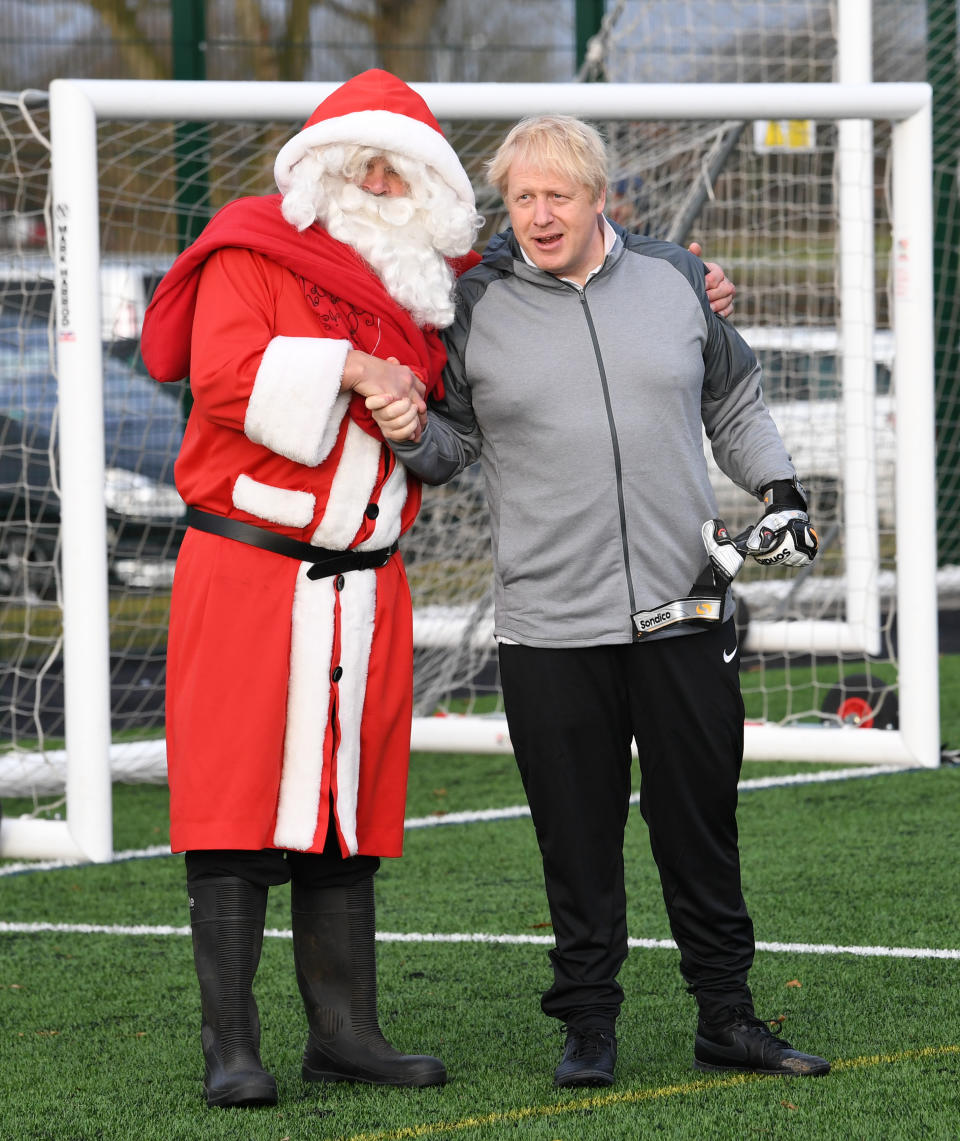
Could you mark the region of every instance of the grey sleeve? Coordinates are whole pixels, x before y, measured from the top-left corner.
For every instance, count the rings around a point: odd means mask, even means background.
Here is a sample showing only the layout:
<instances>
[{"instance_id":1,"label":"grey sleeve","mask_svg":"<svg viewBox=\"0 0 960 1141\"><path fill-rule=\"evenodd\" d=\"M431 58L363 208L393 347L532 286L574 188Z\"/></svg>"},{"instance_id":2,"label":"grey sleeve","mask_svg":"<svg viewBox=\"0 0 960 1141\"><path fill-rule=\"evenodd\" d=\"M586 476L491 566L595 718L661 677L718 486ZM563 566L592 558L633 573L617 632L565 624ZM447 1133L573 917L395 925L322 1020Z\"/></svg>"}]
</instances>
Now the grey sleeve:
<instances>
[{"instance_id":1,"label":"grey sleeve","mask_svg":"<svg viewBox=\"0 0 960 1141\"><path fill-rule=\"evenodd\" d=\"M713 313L707 304L708 337L705 352L705 378L701 406L703 422L718 466L736 484L758 498L762 498L762 489L774 480L791 479L796 475L792 462L762 396L761 369L754 353L733 327Z\"/></svg>"},{"instance_id":2,"label":"grey sleeve","mask_svg":"<svg viewBox=\"0 0 960 1141\"><path fill-rule=\"evenodd\" d=\"M448 481L479 458L481 447L480 433L474 413L465 365L465 354L470 318L465 306L460 305L454 324L442 334L448 358L443 373L444 394L442 398L428 400L427 424L419 442L390 442L391 449L405 466L427 484L440 484Z\"/></svg>"}]
</instances>

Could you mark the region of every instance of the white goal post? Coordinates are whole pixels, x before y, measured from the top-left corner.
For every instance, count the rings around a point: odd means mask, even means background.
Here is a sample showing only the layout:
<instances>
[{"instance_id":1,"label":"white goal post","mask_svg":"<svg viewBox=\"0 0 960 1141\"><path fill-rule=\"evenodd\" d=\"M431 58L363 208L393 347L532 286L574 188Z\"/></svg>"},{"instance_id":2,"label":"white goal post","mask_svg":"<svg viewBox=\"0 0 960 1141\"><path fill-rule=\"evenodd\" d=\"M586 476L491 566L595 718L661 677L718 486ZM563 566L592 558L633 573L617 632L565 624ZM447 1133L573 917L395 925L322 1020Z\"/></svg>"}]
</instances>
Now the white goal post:
<instances>
[{"instance_id":1,"label":"white goal post","mask_svg":"<svg viewBox=\"0 0 960 1141\"><path fill-rule=\"evenodd\" d=\"M927 84L476 84L414 83L441 122L483 118L507 122L530 113L561 112L596 120L822 120L846 123L891 122L893 388L896 402L896 611L898 616L899 726L895 729L746 724L745 756L752 759L823 760L934 767L939 763L934 426L931 167L931 90ZM49 86L52 159L51 251L55 263L59 397L67 807L63 822L4 819L0 825L0 856L69 858L102 861L111 858L111 744L102 382L103 369L98 198L98 124L107 120L302 122L337 84L60 80ZM873 281L872 155L854 151L838 156L840 175L841 350L846 431L844 503L847 546L847 597L843 617L751 624L747 645L877 652L879 647L876 479L872 426L874 316L870 290L846 287L855 277ZM415 718L413 747L472 752L510 750L502 720L448 716Z\"/></svg>"}]
</instances>

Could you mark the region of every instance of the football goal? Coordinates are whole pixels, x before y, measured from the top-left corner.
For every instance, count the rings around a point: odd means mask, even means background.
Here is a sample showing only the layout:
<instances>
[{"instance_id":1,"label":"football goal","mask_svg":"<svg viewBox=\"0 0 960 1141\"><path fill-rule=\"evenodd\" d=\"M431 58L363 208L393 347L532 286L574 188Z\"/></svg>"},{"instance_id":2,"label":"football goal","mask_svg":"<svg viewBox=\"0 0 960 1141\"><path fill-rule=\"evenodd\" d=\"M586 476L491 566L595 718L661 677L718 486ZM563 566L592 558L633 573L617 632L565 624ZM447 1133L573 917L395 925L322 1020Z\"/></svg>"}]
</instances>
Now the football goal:
<instances>
[{"instance_id":1,"label":"football goal","mask_svg":"<svg viewBox=\"0 0 960 1141\"><path fill-rule=\"evenodd\" d=\"M747 568L738 581L748 758L932 766L939 764L932 305L930 88L925 84L424 84L418 85L473 178L487 236L503 226L502 205L485 184L482 166L513 119L538 111L576 114L600 126L613 156L607 212L631 227L686 243L696 239L739 285L735 320L762 360L766 400L808 487L823 554L806 573ZM5 817L0 824L0 857L110 858L110 779L163 779L162 704L146 700L161 684L171 571L183 520L170 477L187 401L144 377L136 346L144 305L159 276L214 210L238 195L271 193L273 157L335 84L56 80L22 136L25 151L49 139L52 188L46 208L46 248L13 250L3 263L1 326L25 409L33 406L25 377L56 375L56 398L42 436L21 409L19 427L29 431L19 480L43 482L55 513L16 515L23 541L7 561L17 572L6 586L4 645L35 705L11 730L12 749L0 757L0 796L12 794L1 773L20 766L24 787L43 791L47 772L66 782L63 820ZM447 487L426 489L423 512L403 545L415 606L415 717L411 747L463 753L510 750L496 678L487 523L479 478L471 470ZM721 512L732 531L757 517L759 506L716 471L704 447ZM44 678L63 675L62 718L44 716ZM25 187L25 162L6 175L19 182L23 214L29 215L44 180ZM46 291L49 314L33 302ZM46 456L47 475L33 469Z\"/></svg>"}]
</instances>

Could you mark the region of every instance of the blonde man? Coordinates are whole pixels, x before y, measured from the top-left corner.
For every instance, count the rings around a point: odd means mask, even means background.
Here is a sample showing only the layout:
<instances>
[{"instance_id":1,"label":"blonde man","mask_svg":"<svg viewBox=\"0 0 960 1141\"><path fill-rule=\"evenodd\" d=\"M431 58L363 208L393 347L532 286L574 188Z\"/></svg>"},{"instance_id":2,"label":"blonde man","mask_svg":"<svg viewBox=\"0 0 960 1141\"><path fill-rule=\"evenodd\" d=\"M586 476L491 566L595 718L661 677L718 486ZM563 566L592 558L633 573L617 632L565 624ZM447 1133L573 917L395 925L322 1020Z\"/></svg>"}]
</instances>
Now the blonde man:
<instances>
[{"instance_id":1,"label":"blonde man","mask_svg":"<svg viewBox=\"0 0 960 1141\"><path fill-rule=\"evenodd\" d=\"M758 561L802 567L818 549L796 473L762 399L758 362L743 338L710 307L703 263L676 244L629 234L604 216L607 183L605 143L590 125L566 116L540 116L515 125L488 166L488 176L508 207L511 228L489 241L482 263L461 277L457 317L445 334L448 358L442 399L431 398L425 415L406 398L374 397L367 401L403 463L428 483L441 483L479 459L492 518L496 627L506 718L537 834L554 931L553 984L542 997L542 1009L566 1025L566 1045L553 1079L558 1086L605 1086L614 1080L617 1020L624 995L616 977L627 953L623 842L630 794L631 742L637 745L642 778L640 800L685 981L700 1010L693 1057L697 1068L811 1076L829 1071L825 1059L797 1052L756 1017L747 978L754 954L753 928L741 892L736 812L744 717L738 677L739 657L729 584L743 557L714 520L717 510L701 444L704 426L721 469L767 508L746 544Z\"/></svg>"}]
</instances>

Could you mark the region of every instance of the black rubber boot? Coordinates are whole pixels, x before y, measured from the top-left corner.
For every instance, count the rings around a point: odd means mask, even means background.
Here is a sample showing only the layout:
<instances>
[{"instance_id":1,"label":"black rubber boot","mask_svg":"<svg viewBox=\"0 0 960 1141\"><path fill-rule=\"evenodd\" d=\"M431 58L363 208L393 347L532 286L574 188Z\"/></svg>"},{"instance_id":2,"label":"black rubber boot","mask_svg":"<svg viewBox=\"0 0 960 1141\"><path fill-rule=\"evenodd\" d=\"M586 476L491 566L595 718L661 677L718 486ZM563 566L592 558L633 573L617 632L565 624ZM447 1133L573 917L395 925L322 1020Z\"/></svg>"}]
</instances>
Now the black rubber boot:
<instances>
[{"instance_id":1,"label":"black rubber boot","mask_svg":"<svg viewBox=\"0 0 960 1141\"><path fill-rule=\"evenodd\" d=\"M209 1107L273 1105L278 1101L275 1078L263 1069L259 1054L260 1024L252 987L261 952L268 890L236 877L210 877L188 883L195 964L200 987L202 1010L202 1047L206 1067L203 1087Z\"/></svg>"},{"instance_id":2,"label":"black rubber boot","mask_svg":"<svg viewBox=\"0 0 960 1141\"><path fill-rule=\"evenodd\" d=\"M310 1031L301 1069L304 1080L316 1082L351 1081L380 1085L418 1087L445 1084L447 1071L439 1059L426 1055L403 1055L385 1041L378 1023L375 951L375 917L372 875L354 885L305 888L294 881L291 886L293 939L297 978L307 1014Z\"/></svg>"}]
</instances>

